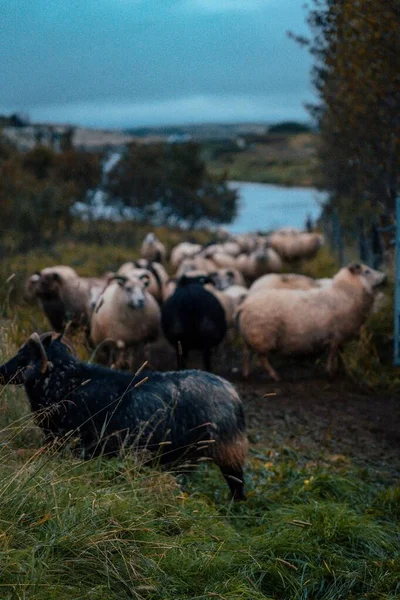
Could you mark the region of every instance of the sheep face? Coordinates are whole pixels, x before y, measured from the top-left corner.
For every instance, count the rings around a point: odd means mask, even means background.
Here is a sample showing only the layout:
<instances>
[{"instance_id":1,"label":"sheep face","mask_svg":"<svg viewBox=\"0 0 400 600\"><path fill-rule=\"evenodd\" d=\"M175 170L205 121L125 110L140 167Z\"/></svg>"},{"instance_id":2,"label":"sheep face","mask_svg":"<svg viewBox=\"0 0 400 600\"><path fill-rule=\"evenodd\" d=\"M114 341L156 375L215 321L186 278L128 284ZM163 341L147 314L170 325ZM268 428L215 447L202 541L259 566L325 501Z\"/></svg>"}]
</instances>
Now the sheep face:
<instances>
[{"instance_id":1,"label":"sheep face","mask_svg":"<svg viewBox=\"0 0 400 600\"><path fill-rule=\"evenodd\" d=\"M54 272L49 273L41 274L38 282L37 283L37 295L41 297L58 297L60 294L62 286L62 279L58 273Z\"/></svg>"},{"instance_id":2,"label":"sheep face","mask_svg":"<svg viewBox=\"0 0 400 600\"><path fill-rule=\"evenodd\" d=\"M373 269L368 266L363 264L351 263L347 268L351 275L359 278L364 288L368 291L375 291L376 288L384 284L387 279L387 275L384 273Z\"/></svg>"},{"instance_id":3,"label":"sheep face","mask_svg":"<svg viewBox=\"0 0 400 600\"><path fill-rule=\"evenodd\" d=\"M150 278L145 274L144 274L137 278L122 279L122 278L117 280L118 284L121 288L125 295L127 306L134 309L143 309L145 305L146 301L145 289L150 285Z\"/></svg>"},{"instance_id":4,"label":"sheep face","mask_svg":"<svg viewBox=\"0 0 400 600\"><path fill-rule=\"evenodd\" d=\"M0 385L10 384L21 385L25 383L29 380L34 380L42 375L53 366L49 360L46 351L53 342L57 341L57 347L59 347L59 354L68 359L73 351L72 346L65 340L61 340L62 336L49 332L40 336L36 333L32 334L28 341L22 345L15 356L6 363L0 367Z\"/></svg>"},{"instance_id":5,"label":"sheep face","mask_svg":"<svg viewBox=\"0 0 400 600\"><path fill-rule=\"evenodd\" d=\"M229 269L221 270L219 272L210 274L211 278L212 278L216 288L221 291L223 291L235 283L235 275L233 271Z\"/></svg>"},{"instance_id":6,"label":"sheep face","mask_svg":"<svg viewBox=\"0 0 400 600\"><path fill-rule=\"evenodd\" d=\"M21 385L24 383L28 370L33 367L36 360L40 356L36 356L35 348L29 339L19 350L15 356L6 363L0 367L0 384L5 385L11 383L17 385Z\"/></svg>"}]
</instances>

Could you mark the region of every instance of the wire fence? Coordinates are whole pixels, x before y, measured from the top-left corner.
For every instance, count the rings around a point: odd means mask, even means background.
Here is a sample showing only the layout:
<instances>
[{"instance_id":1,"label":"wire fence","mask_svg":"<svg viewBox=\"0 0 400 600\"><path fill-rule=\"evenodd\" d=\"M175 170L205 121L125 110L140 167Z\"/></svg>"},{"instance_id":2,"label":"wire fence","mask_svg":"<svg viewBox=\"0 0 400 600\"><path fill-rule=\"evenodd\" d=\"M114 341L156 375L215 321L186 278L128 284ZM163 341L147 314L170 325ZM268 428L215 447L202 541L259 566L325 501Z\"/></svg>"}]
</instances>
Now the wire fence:
<instances>
[{"instance_id":1,"label":"wire fence","mask_svg":"<svg viewBox=\"0 0 400 600\"><path fill-rule=\"evenodd\" d=\"M384 265L390 263L394 253L395 257L394 266L394 329L393 352L393 362L394 366L400 366L400 195L396 202L396 223L390 222L389 217L383 216L367 223L363 217L355 217L353 227L343 226L341 222L337 211L333 211L331 215L324 218L322 226L329 245L340 266L355 258L375 269L379 269Z\"/></svg>"}]
</instances>

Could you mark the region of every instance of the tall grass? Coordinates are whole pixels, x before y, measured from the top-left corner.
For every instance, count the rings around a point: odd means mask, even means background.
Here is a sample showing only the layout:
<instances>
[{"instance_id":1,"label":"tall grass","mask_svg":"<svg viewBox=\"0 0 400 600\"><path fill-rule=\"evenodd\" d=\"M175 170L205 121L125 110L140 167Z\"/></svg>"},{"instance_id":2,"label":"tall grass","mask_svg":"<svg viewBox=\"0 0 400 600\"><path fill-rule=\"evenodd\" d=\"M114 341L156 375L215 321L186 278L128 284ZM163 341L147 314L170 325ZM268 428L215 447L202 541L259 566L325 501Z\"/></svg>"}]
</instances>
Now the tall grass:
<instances>
[{"instance_id":1,"label":"tall grass","mask_svg":"<svg viewBox=\"0 0 400 600\"><path fill-rule=\"evenodd\" d=\"M245 474L248 501L232 505L224 479L214 465L204 464L195 473L183 476L144 467L137 456L81 461L66 449L56 453L42 448L42 435L33 422L23 389L8 386L0 389L0 598L7 600L131 600L204 600L208 599L233 600L396 600L400 595L400 548L399 544L400 488L378 471L357 470L348 460L320 464L279 446L252 449ZM0 317L0 364L10 357L34 329L48 329L40 312L21 301L20 259L2 266L3 273L17 272L19 283L12 280L4 286ZM76 246L72 248L58 247L60 262L68 262L73 252L82 262L77 270L91 275L94 260L101 271L128 258L128 251L107 247L93 256L93 249ZM366 372L365 364L357 363L361 350L375 360L366 343L383 343L391 327L385 308L372 318L357 354L353 348L345 363ZM328 252L323 252L303 270L315 276L329 276L337 269ZM48 257L34 252L23 263L23 275L48 264ZM77 340L79 354L84 357L87 351Z\"/></svg>"},{"instance_id":2,"label":"tall grass","mask_svg":"<svg viewBox=\"0 0 400 600\"><path fill-rule=\"evenodd\" d=\"M227 501L221 478L213 468L205 467L192 477L183 492L171 474L143 469L131 458L83 462L72 458L44 454L34 448L22 452L6 445L0 451L0 593L2 598L57 599L151 599L262 598L291 599L395 598L400 591L400 562L396 521L400 513L400 490L383 486L351 470L305 469L286 459L266 464L252 458L247 470L249 500L241 505L232 505Z\"/></svg>"}]
</instances>

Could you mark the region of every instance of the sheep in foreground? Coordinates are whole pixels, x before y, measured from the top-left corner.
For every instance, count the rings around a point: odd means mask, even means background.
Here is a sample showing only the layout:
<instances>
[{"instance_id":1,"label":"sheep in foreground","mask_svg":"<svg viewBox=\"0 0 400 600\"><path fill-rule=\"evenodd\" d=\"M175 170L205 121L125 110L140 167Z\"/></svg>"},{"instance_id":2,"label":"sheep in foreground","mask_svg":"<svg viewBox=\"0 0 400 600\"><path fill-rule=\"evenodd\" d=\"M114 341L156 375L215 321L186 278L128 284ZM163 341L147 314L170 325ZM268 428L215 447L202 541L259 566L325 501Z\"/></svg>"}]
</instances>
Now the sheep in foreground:
<instances>
[{"instance_id":1,"label":"sheep in foreground","mask_svg":"<svg viewBox=\"0 0 400 600\"><path fill-rule=\"evenodd\" d=\"M72 355L60 336L50 333L40 336L35 332L12 359L0 368L0 384L23 384L38 425L42 428L47 442L60 438L66 442L69 436L78 437L82 453L85 458L101 455L116 455L122 448L133 447L147 450L163 464L189 460L210 459L218 465L229 486L234 500L244 500L243 469L248 447L242 402L230 383L214 375L198 371L160 373L143 371L137 376L81 362Z\"/></svg>"},{"instance_id":2,"label":"sheep in foreground","mask_svg":"<svg viewBox=\"0 0 400 600\"><path fill-rule=\"evenodd\" d=\"M145 273L141 278L133 276L129 278L121 276L115 276L98 300L91 318L90 336L94 345L102 344L104 351L108 350L106 361L112 361L112 353L116 346L120 347L129 366L133 367L134 353L141 345L157 339L160 333L160 309L156 301L146 288L149 284L149 277Z\"/></svg>"},{"instance_id":3,"label":"sheep in foreground","mask_svg":"<svg viewBox=\"0 0 400 600\"><path fill-rule=\"evenodd\" d=\"M208 284L212 284L211 278L203 274L196 277L184 276L178 280L175 291L165 302L162 309L162 326L166 339L176 348L178 368L185 368L189 350L202 350L205 370L211 371L211 355L212 349L219 345L226 335L227 325L224 309L220 302L213 293L203 287Z\"/></svg>"},{"instance_id":4,"label":"sheep in foreground","mask_svg":"<svg viewBox=\"0 0 400 600\"><path fill-rule=\"evenodd\" d=\"M248 377L250 366L250 352L254 351L259 357L262 364L274 380L278 380L278 376L269 361L270 352L276 351L284 355L303 354L320 351L325 347L329 347L329 355L327 365L328 374L333 372L338 350L345 341L357 335L371 310L378 286L387 279L384 273L371 269L367 265L351 264L338 272L328 287L309 290L287 290L277 289L264 291L248 296L239 309L238 314L239 329L246 345L243 366L243 376Z\"/></svg>"},{"instance_id":5,"label":"sheep in foreground","mask_svg":"<svg viewBox=\"0 0 400 600\"><path fill-rule=\"evenodd\" d=\"M165 263L167 254L165 246L157 237L154 233L151 232L146 235L141 247L140 254L141 258L145 259L151 262Z\"/></svg>"}]
</instances>

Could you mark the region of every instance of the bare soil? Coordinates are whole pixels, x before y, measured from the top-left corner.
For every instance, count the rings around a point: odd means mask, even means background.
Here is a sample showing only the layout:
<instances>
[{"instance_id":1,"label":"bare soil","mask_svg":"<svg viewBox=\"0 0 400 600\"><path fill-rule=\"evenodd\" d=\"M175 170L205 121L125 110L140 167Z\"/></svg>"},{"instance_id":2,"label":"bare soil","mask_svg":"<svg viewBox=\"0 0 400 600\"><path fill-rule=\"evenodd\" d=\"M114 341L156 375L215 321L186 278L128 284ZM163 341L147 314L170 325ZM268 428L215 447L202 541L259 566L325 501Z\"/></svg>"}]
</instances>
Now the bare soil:
<instances>
[{"instance_id":1,"label":"bare soil","mask_svg":"<svg viewBox=\"0 0 400 600\"><path fill-rule=\"evenodd\" d=\"M339 371L335 378L329 378L324 369L324 360L312 358L286 360L282 359L272 361L281 377L281 381L277 383L271 380L266 372L254 363L252 373L247 381L243 380L240 370L241 364L241 349L233 344L226 344L217 351L213 364L214 372L231 381L239 391L244 404L252 452L268 460L283 448L288 452L296 452L296 461L326 463L349 463L356 466L372 468L385 478L395 482L400 476L400 398L387 393L371 393L362 389L362 385L349 379L343 371ZM175 369L175 355L172 349L164 346L157 351L162 351L163 364L158 364L156 368ZM201 357L192 354L189 368L202 368Z\"/></svg>"}]
</instances>

